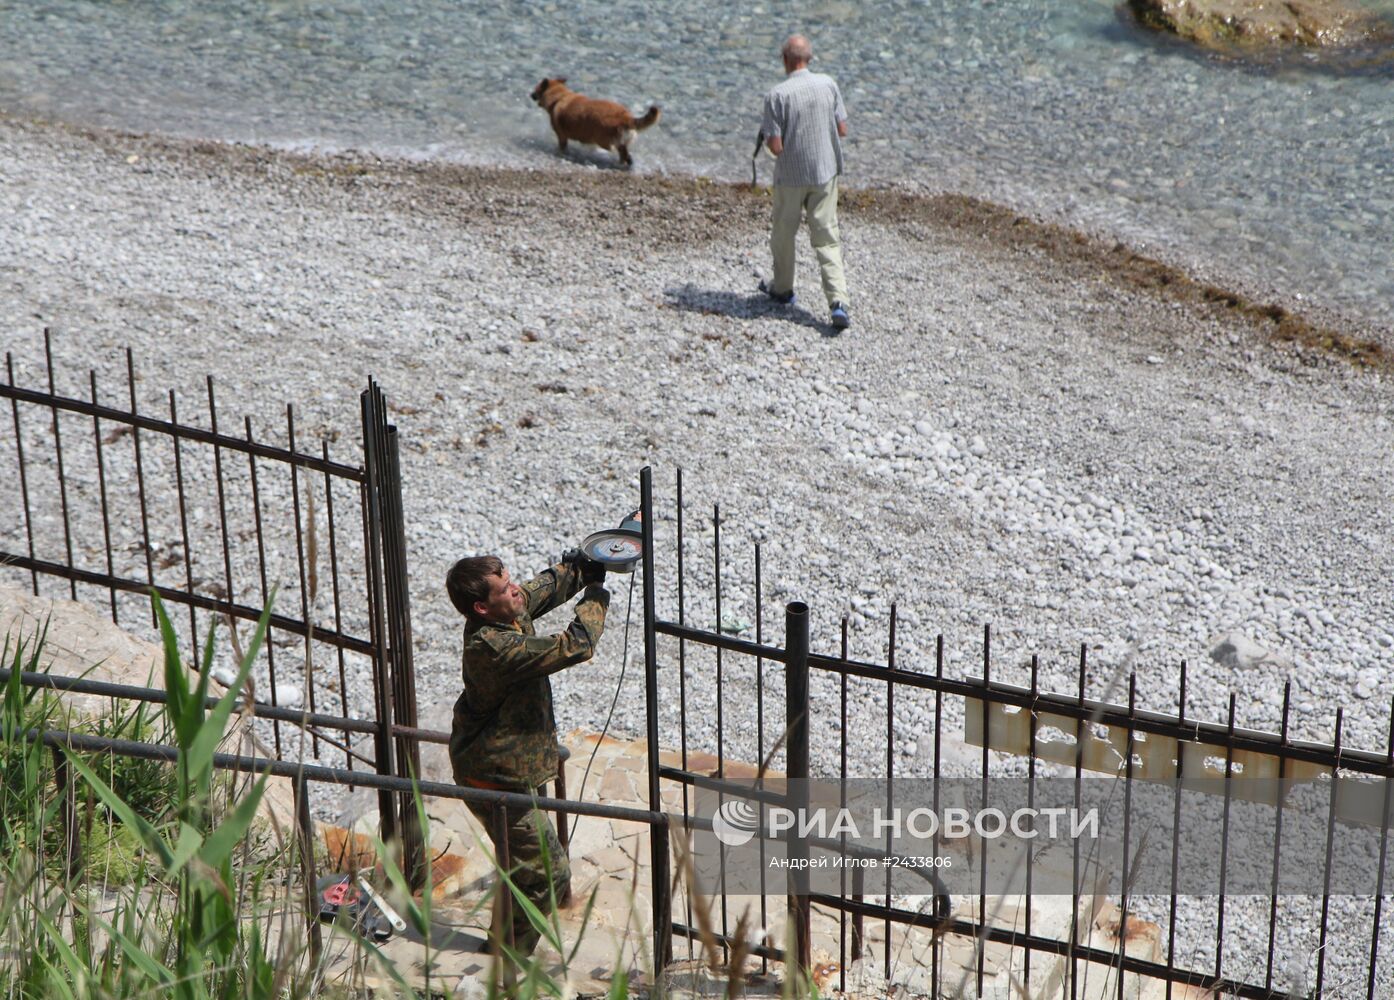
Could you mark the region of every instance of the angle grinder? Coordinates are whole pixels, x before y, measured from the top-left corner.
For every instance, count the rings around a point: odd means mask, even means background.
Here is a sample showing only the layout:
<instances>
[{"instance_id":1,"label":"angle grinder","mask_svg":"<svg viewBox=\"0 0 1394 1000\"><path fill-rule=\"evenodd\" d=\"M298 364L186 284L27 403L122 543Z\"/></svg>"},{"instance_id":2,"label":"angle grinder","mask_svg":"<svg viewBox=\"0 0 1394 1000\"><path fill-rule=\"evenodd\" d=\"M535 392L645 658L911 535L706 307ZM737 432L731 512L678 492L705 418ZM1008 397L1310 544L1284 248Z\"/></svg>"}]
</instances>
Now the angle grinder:
<instances>
[{"instance_id":1,"label":"angle grinder","mask_svg":"<svg viewBox=\"0 0 1394 1000\"><path fill-rule=\"evenodd\" d=\"M357 929L366 936L380 943L389 939L394 931L400 932L406 929L405 923L397 912L376 892L361 874L355 882L353 875L335 874L322 877L317 881L319 904L318 918L322 921L332 923L343 917L348 925Z\"/></svg>"},{"instance_id":2,"label":"angle grinder","mask_svg":"<svg viewBox=\"0 0 1394 1000\"><path fill-rule=\"evenodd\" d=\"M633 572L643 555L641 512L637 509L624 518L618 528L596 532L586 537L578 549L584 557L603 565L608 573L628 574Z\"/></svg>"}]
</instances>

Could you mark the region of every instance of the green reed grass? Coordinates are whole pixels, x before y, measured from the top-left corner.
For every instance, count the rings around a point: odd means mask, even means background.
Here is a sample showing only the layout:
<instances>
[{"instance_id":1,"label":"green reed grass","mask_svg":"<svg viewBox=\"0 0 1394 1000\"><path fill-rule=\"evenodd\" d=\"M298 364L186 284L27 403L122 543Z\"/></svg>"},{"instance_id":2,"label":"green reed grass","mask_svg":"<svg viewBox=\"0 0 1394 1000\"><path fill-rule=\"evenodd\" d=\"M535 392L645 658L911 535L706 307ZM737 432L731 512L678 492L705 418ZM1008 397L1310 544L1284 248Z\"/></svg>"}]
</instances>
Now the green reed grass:
<instances>
[{"instance_id":1,"label":"green reed grass","mask_svg":"<svg viewBox=\"0 0 1394 1000\"><path fill-rule=\"evenodd\" d=\"M243 788L212 764L266 635L271 606L264 611L249 645L238 651L238 677L211 709L206 706L215 639L211 628L192 681L159 597L151 595L161 633L166 704L160 709L116 705L107 717L74 720L54 691L20 685L20 671L40 672L46 628L28 640L5 637L0 661L12 669L0 700L0 999L167 997L191 1000L369 996L360 974L352 984L328 979L325 958L312 962L306 934L303 870L295 838L278 829L269 849L252 827L268 783L264 774ZM563 975L555 979L530 955L505 955L518 974L507 995L524 999L565 996L568 964L581 942L564 943L554 901L545 915L525 898L502 871L495 891L509 891L547 942L563 955ZM64 730L175 746L175 763L47 748L33 733ZM455 982L415 982L375 945L341 922L328 929L330 940L345 933L358 972L374 964L405 998L450 996ZM404 919L427 941L421 967L431 969L431 884L414 896L398 863L399 846L376 843L379 860ZM618 955L611 997L620 1000L631 990ZM429 819L419 793L415 803L424 840L430 842ZM79 855L70 858L66 810L77 829ZM56 779L60 762L70 778L69 793L60 793ZM593 896L582 915L583 934L594 906Z\"/></svg>"}]
</instances>

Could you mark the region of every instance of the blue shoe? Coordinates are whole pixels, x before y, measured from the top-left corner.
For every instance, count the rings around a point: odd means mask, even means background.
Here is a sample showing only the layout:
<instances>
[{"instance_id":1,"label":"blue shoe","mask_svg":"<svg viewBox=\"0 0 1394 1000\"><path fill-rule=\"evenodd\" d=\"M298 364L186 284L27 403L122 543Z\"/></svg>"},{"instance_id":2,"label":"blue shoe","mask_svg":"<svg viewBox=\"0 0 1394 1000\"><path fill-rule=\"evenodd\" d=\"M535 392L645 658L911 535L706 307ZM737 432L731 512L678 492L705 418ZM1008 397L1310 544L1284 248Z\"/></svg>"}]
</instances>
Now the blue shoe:
<instances>
[{"instance_id":1,"label":"blue shoe","mask_svg":"<svg viewBox=\"0 0 1394 1000\"><path fill-rule=\"evenodd\" d=\"M795 293L792 289L787 292L779 293L773 291L768 282L762 279L759 283L759 290L763 292L771 299L777 303L783 305L789 305L794 303L796 297Z\"/></svg>"},{"instance_id":2,"label":"blue shoe","mask_svg":"<svg viewBox=\"0 0 1394 1000\"><path fill-rule=\"evenodd\" d=\"M834 328L840 330L844 330L850 327L850 317L846 305L840 302L834 302L831 307L831 321Z\"/></svg>"}]
</instances>

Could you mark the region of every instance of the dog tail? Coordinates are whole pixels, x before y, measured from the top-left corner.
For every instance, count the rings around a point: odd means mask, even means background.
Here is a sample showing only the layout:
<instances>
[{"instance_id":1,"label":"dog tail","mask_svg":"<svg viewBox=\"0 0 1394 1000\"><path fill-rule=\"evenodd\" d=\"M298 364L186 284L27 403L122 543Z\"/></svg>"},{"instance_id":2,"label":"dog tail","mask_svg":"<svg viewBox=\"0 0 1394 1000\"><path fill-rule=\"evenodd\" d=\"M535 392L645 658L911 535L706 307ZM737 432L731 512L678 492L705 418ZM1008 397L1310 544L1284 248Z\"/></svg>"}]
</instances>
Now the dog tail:
<instances>
[{"instance_id":1,"label":"dog tail","mask_svg":"<svg viewBox=\"0 0 1394 1000\"><path fill-rule=\"evenodd\" d=\"M661 114L660 106L652 105L642 117L635 120L633 127L636 131L646 129L659 121Z\"/></svg>"}]
</instances>

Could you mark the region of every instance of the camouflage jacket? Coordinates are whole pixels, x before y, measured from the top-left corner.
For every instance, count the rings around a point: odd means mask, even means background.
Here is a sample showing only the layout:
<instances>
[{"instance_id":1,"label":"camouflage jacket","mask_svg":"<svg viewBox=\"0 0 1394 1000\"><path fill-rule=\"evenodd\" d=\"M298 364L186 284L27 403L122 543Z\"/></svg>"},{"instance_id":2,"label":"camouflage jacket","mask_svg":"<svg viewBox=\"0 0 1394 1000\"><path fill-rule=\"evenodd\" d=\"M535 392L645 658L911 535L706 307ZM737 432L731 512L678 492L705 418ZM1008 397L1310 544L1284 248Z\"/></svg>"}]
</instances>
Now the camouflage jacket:
<instances>
[{"instance_id":1,"label":"camouflage jacket","mask_svg":"<svg viewBox=\"0 0 1394 1000\"><path fill-rule=\"evenodd\" d=\"M460 784L469 780L509 786L539 786L554 779L558 767L557 739L549 674L592 658L601 635L610 594L601 585L588 586L569 626L557 635L537 636L533 620L568 602L583 586L578 569L566 564L557 564L523 585L527 608L510 626L469 618L465 629L462 671L464 688L454 708L450 752L455 779Z\"/></svg>"}]
</instances>

